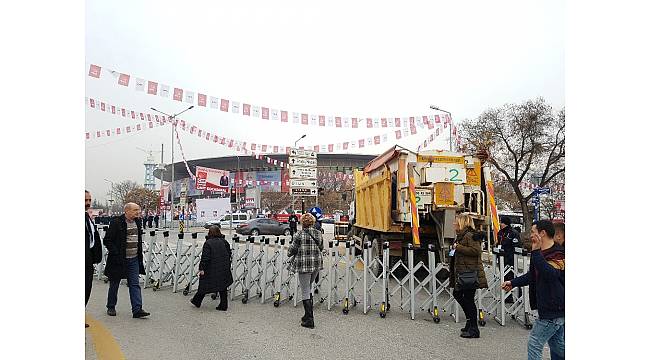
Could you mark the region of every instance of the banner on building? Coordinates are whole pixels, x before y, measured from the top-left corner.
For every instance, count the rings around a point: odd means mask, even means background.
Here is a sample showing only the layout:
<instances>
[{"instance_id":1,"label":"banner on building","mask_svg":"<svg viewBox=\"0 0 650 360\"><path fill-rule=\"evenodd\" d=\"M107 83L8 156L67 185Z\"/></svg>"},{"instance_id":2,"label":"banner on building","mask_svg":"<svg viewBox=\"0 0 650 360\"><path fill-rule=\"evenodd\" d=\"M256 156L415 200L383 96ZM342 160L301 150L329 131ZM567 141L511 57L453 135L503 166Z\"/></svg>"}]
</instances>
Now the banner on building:
<instances>
[{"instance_id":1,"label":"banner on building","mask_svg":"<svg viewBox=\"0 0 650 360\"><path fill-rule=\"evenodd\" d=\"M196 168L196 189L199 190L218 191L222 191L227 192L229 188L230 180L228 171L198 166Z\"/></svg>"}]
</instances>

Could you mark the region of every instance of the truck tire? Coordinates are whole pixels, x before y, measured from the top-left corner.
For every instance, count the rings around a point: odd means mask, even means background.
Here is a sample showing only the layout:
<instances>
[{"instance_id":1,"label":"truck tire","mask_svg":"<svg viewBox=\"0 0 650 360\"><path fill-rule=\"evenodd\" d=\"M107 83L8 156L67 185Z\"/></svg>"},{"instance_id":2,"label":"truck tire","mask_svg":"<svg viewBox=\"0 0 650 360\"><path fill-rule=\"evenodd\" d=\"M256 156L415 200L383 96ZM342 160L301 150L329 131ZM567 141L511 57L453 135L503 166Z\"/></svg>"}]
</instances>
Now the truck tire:
<instances>
[{"instance_id":1,"label":"truck tire","mask_svg":"<svg viewBox=\"0 0 650 360\"><path fill-rule=\"evenodd\" d=\"M382 262L382 256L379 250L379 239L373 237L366 233L363 238L365 243L369 241L371 242L370 253L370 262L371 260L370 270L375 277L378 277L382 270L381 265L377 262L372 262L373 259L378 258Z\"/></svg>"}]
</instances>

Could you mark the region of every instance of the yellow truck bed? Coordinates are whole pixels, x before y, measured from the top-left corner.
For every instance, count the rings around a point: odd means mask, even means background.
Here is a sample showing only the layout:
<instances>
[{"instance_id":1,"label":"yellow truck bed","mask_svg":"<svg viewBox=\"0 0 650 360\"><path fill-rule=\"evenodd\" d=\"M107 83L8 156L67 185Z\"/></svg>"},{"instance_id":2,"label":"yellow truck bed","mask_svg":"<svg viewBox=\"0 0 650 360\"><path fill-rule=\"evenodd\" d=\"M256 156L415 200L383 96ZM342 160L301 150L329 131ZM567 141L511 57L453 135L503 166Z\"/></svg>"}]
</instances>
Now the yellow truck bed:
<instances>
[{"instance_id":1,"label":"yellow truck bed","mask_svg":"<svg viewBox=\"0 0 650 360\"><path fill-rule=\"evenodd\" d=\"M390 232L392 223L390 205L391 197L391 185L390 172L386 170L382 171L381 175L371 179L362 172L357 170L355 173L356 221L356 226L382 232Z\"/></svg>"}]
</instances>

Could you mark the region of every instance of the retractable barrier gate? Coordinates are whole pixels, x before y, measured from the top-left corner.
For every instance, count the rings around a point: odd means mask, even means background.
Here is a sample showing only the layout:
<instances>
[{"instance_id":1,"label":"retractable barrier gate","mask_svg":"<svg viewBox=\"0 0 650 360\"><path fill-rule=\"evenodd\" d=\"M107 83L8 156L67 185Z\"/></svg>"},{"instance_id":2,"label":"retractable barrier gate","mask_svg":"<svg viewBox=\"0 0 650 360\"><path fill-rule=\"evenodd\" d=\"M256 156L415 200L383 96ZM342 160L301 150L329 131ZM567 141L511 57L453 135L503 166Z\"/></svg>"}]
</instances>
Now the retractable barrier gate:
<instances>
[{"instance_id":1,"label":"retractable barrier gate","mask_svg":"<svg viewBox=\"0 0 650 360\"><path fill-rule=\"evenodd\" d=\"M169 231L163 231L163 241L159 256L159 263L160 263L156 278L153 283L152 290L156 291L164 287L171 286L174 279L174 274L176 267L177 258L175 250L171 246L169 239ZM177 235L182 236L182 232Z\"/></svg>"},{"instance_id":2,"label":"retractable barrier gate","mask_svg":"<svg viewBox=\"0 0 650 360\"><path fill-rule=\"evenodd\" d=\"M291 239L285 244L285 239L281 237L280 241L281 257L279 261L281 265L279 273L280 275L277 287L276 288L274 300L274 307L279 307L279 304L296 299L297 279L294 272L288 270L291 259L287 254L288 252L288 247L291 243Z\"/></svg>"},{"instance_id":3,"label":"retractable barrier gate","mask_svg":"<svg viewBox=\"0 0 650 360\"><path fill-rule=\"evenodd\" d=\"M197 234L195 231L192 235L192 244L189 250L189 260L187 276L188 276L187 284L183 290L183 295L187 296L191 292L193 291L193 286L196 284L198 288L198 282L199 278L198 274L199 270L198 269L202 252L202 246L199 245L197 238Z\"/></svg>"},{"instance_id":4,"label":"retractable barrier gate","mask_svg":"<svg viewBox=\"0 0 650 360\"><path fill-rule=\"evenodd\" d=\"M383 244L382 257L377 256L371 259L371 242L369 240L363 244L363 249L364 253L363 258L364 265L363 276L364 289L363 294L364 315L373 307L378 307L379 311L380 317L385 318L389 304L387 298L388 288L387 267L389 256L388 242ZM376 276L373 269L381 269ZM375 296L376 301L373 302L373 296Z\"/></svg>"},{"instance_id":5,"label":"retractable barrier gate","mask_svg":"<svg viewBox=\"0 0 650 360\"><path fill-rule=\"evenodd\" d=\"M244 239L242 245L241 238L237 235L232 236L232 256L231 265L233 280L234 281L230 288L230 292L231 301L237 298L241 297L242 299L247 298L243 303L246 303L248 299L246 278L248 278L249 266L248 261L252 246L249 239Z\"/></svg>"},{"instance_id":6,"label":"retractable barrier gate","mask_svg":"<svg viewBox=\"0 0 650 360\"><path fill-rule=\"evenodd\" d=\"M389 265L389 242L380 243L380 252L373 258L371 241L363 242L363 253L355 254L354 240L344 241L328 241L318 281L313 286L318 293L313 300L330 310L338 305L345 315L359 303L363 304L363 313L367 314L371 310L377 310L381 318L385 318L392 304L409 313L412 320L421 312L433 317L434 324L441 321L440 312L448 313L455 322L459 322L460 310L449 284L449 267L436 261L434 245L429 245L427 249L428 266L423 260L415 264L413 244L407 246L407 257ZM274 308L292 300L294 307L302 299L296 274L288 269L289 262L288 251L292 238L285 236L249 236L242 239L238 234L226 238L232 250L231 267L233 283L229 288L231 301L239 297L244 305L254 296L259 297L262 304L272 301ZM150 231L147 238L142 240L145 268L144 281L145 287L151 285L154 291L170 286L173 292L183 289L183 296L195 291L198 283L198 270L203 244L198 242L197 233L191 233L191 242L185 242L183 233L179 233L175 246L169 242L169 231L163 231L162 241L156 236L158 231ZM517 248L514 257L514 266L505 266L504 253L500 248L494 248L490 262L483 265L487 281L487 289L478 289L475 299L479 314L479 325L485 326L488 315L504 327L508 316L530 330L535 314L530 310L527 287L506 292L500 288L508 274L518 277L528 271L530 257L526 250ZM102 246L103 260L96 268L97 279L102 280L106 261L106 249ZM511 304L505 301L510 295L513 300Z\"/></svg>"}]
</instances>

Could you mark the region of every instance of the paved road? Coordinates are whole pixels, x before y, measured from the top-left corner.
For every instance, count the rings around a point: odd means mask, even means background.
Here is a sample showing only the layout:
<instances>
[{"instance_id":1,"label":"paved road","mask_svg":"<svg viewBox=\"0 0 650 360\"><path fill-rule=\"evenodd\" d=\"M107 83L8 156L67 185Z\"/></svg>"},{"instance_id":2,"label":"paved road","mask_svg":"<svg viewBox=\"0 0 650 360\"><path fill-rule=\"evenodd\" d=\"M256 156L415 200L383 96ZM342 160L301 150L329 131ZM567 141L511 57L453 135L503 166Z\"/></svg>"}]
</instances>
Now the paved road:
<instances>
[{"instance_id":1,"label":"paved road","mask_svg":"<svg viewBox=\"0 0 650 360\"><path fill-rule=\"evenodd\" d=\"M411 320L406 312L398 310L389 312L387 318L381 319L375 311L364 316L360 308L353 308L348 315L343 315L338 308L328 311L324 308L315 308L315 329L303 329L298 323L303 310L286 303L275 309L271 304L231 302L229 311L225 313L214 310L216 303L207 296L201 309L194 308L189 302L189 298L165 288L154 293L151 289L143 289L144 307L153 314L149 319L132 319L127 286L120 286L117 317L108 317L104 311L108 285L95 280L92 295L87 308L92 330L86 330L86 359L97 359L102 354L115 359L120 351L126 359L300 359L308 357L316 359L385 359L389 358L450 359L525 359L528 330L510 321L504 328L491 319L482 329L480 339L463 339L458 336L462 323L455 324L447 315L437 325L424 313Z\"/></svg>"}]
</instances>

